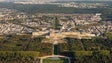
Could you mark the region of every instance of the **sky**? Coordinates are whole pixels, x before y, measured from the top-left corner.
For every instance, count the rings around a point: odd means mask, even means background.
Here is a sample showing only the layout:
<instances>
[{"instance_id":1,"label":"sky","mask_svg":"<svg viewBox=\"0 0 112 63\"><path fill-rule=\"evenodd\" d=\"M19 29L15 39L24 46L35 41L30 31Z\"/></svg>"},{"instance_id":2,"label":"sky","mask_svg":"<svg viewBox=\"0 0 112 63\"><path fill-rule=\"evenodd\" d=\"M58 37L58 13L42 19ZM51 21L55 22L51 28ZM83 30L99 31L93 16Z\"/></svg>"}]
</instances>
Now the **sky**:
<instances>
[{"instance_id":1,"label":"sky","mask_svg":"<svg viewBox=\"0 0 112 63\"><path fill-rule=\"evenodd\" d=\"M9 1L7 2L14 1L55 1L53 0L0 0L1 1Z\"/></svg>"},{"instance_id":2,"label":"sky","mask_svg":"<svg viewBox=\"0 0 112 63\"><path fill-rule=\"evenodd\" d=\"M112 0L0 0L1 1L112 1Z\"/></svg>"}]
</instances>

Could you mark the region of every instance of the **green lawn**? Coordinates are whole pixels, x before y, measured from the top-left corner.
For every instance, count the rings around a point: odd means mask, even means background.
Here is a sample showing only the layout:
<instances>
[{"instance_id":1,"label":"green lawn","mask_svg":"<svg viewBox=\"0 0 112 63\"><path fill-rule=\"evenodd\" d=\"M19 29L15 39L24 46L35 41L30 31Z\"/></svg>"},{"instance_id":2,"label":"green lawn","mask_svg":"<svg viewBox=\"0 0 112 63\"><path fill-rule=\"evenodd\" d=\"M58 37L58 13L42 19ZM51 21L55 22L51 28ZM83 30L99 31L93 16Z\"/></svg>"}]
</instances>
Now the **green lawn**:
<instances>
[{"instance_id":1,"label":"green lawn","mask_svg":"<svg viewBox=\"0 0 112 63\"><path fill-rule=\"evenodd\" d=\"M66 59L45 59L44 58L43 63L68 63L70 62Z\"/></svg>"}]
</instances>

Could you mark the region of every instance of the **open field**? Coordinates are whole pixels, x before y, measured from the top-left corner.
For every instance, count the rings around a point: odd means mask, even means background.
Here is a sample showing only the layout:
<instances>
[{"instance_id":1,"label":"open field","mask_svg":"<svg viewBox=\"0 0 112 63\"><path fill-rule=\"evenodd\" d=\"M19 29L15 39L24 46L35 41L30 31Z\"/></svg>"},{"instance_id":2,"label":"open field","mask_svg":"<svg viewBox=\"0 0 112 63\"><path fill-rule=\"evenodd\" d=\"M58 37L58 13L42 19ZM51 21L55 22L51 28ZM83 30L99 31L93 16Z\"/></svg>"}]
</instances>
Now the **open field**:
<instances>
[{"instance_id":1,"label":"open field","mask_svg":"<svg viewBox=\"0 0 112 63\"><path fill-rule=\"evenodd\" d=\"M68 60L64 59L47 59L43 60L43 63L68 63Z\"/></svg>"}]
</instances>

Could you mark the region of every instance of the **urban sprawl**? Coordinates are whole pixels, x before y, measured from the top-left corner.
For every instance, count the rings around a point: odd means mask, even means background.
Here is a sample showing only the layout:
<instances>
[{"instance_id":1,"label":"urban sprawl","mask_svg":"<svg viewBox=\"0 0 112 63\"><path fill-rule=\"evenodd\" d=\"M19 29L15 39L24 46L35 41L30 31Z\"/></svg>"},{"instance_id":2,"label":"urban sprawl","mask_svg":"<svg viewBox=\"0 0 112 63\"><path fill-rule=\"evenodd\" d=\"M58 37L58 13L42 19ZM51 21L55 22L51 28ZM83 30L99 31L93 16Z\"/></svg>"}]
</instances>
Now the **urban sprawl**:
<instances>
[{"instance_id":1,"label":"urban sprawl","mask_svg":"<svg viewBox=\"0 0 112 63\"><path fill-rule=\"evenodd\" d=\"M102 21L101 15L102 15L101 13L91 14L55 14L47 13L49 14L43 13L36 14L34 15L30 15L23 12L20 12L16 10L3 8L0 8L0 33L1 35L6 34L30 34L35 35L39 36L37 35L42 35L47 34L53 32L62 33L66 35L66 33L71 34L71 33L75 34L73 33L79 34L83 34L83 33L87 35L88 33L91 36L101 36L104 34L102 33L108 32L112 30L112 22L110 21ZM58 29L55 29L56 28Z\"/></svg>"}]
</instances>

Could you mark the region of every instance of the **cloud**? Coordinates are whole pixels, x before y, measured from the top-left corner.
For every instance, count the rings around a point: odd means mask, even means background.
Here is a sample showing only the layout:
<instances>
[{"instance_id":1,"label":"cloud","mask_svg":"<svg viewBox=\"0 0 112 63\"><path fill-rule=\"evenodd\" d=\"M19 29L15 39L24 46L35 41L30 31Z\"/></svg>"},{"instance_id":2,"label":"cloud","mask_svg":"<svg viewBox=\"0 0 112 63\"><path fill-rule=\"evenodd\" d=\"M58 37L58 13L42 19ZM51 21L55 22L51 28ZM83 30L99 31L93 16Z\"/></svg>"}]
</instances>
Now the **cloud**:
<instances>
[{"instance_id":1,"label":"cloud","mask_svg":"<svg viewBox=\"0 0 112 63\"><path fill-rule=\"evenodd\" d=\"M0 2L2 1L6 1L4 0L0 0Z\"/></svg>"},{"instance_id":2,"label":"cloud","mask_svg":"<svg viewBox=\"0 0 112 63\"><path fill-rule=\"evenodd\" d=\"M0 0L1 1L6 1L10 2L17 1L31 1L36 2L40 1L44 2L57 1L112 1L112 0Z\"/></svg>"}]
</instances>

